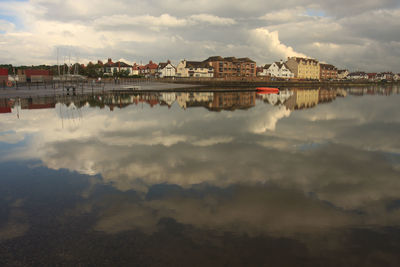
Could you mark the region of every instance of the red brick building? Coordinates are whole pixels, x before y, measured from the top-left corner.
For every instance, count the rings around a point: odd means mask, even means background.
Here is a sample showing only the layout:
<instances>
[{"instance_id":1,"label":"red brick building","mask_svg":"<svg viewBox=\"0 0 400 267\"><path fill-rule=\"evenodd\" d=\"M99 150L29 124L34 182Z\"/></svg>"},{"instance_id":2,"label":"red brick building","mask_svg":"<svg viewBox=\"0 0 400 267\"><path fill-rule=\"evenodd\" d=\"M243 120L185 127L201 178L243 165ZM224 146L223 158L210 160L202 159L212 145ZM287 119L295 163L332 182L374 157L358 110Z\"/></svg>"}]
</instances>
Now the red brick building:
<instances>
[{"instance_id":1,"label":"red brick building","mask_svg":"<svg viewBox=\"0 0 400 267\"><path fill-rule=\"evenodd\" d=\"M0 68L0 85L2 86L3 84L8 82L8 69Z\"/></svg>"},{"instance_id":2,"label":"red brick building","mask_svg":"<svg viewBox=\"0 0 400 267\"><path fill-rule=\"evenodd\" d=\"M330 64L324 64L320 63L320 79L323 80L334 80L338 79L338 69L334 66Z\"/></svg>"},{"instance_id":3,"label":"red brick building","mask_svg":"<svg viewBox=\"0 0 400 267\"><path fill-rule=\"evenodd\" d=\"M217 78L243 77L256 77L256 62L248 58L241 58L229 57L223 58L219 56L213 56L204 61L214 68L214 77Z\"/></svg>"}]
</instances>

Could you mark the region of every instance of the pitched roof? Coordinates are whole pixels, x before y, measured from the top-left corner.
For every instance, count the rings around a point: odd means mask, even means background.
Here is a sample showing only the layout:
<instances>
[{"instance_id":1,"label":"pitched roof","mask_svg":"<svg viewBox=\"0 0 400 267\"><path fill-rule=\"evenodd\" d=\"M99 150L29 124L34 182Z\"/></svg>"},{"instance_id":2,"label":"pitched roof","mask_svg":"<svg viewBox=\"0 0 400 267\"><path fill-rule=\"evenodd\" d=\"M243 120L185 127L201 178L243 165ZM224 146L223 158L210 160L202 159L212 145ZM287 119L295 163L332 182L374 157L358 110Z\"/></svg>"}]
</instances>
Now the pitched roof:
<instances>
[{"instance_id":1,"label":"pitched roof","mask_svg":"<svg viewBox=\"0 0 400 267\"><path fill-rule=\"evenodd\" d=\"M241 62L249 62L254 63L256 62L247 57L244 58L238 58L237 60Z\"/></svg>"},{"instance_id":2,"label":"pitched roof","mask_svg":"<svg viewBox=\"0 0 400 267\"><path fill-rule=\"evenodd\" d=\"M328 64L320 63L321 70L322 69L332 70L336 70L338 69L334 66L330 64Z\"/></svg>"},{"instance_id":3,"label":"pitched roof","mask_svg":"<svg viewBox=\"0 0 400 267\"><path fill-rule=\"evenodd\" d=\"M203 62L207 62L220 61L237 62L249 62L254 63L256 62L247 57L243 58L230 57L226 57L224 58L220 56L213 56L211 57L210 57Z\"/></svg>"},{"instance_id":4,"label":"pitched roof","mask_svg":"<svg viewBox=\"0 0 400 267\"><path fill-rule=\"evenodd\" d=\"M212 68L212 66L211 66L206 62L191 61L187 61L186 63L186 67L189 68Z\"/></svg>"},{"instance_id":5,"label":"pitched roof","mask_svg":"<svg viewBox=\"0 0 400 267\"><path fill-rule=\"evenodd\" d=\"M219 61L225 61L225 59L220 56L214 56L210 57L203 62Z\"/></svg>"}]
</instances>

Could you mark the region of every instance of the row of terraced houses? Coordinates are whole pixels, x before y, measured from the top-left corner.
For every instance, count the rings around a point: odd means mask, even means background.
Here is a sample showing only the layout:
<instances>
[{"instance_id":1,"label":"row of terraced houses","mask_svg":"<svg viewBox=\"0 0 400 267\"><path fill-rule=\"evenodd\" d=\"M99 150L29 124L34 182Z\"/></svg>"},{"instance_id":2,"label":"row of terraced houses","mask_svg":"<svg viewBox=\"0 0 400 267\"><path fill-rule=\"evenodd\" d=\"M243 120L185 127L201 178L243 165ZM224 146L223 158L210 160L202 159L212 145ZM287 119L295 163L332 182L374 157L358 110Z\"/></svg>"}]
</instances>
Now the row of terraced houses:
<instances>
[{"instance_id":1,"label":"row of terraced houses","mask_svg":"<svg viewBox=\"0 0 400 267\"><path fill-rule=\"evenodd\" d=\"M111 75L116 71L124 70L129 71L130 75L136 75L150 77L157 77L162 78L169 77L188 78L186 77L207 78L259 77L266 77L280 79L315 80L342 80L346 79L389 80L400 80L400 74L394 74L390 72L375 73L355 72L351 73L347 70L341 70L331 64L322 63L315 59L298 57L290 57L285 61L274 62L270 64L267 64L262 67L257 67L255 61L249 58L241 58L214 56L202 61L196 61L182 60L175 66L169 61L157 64L152 61L145 65L137 65L136 63L131 66L123 62L118 62L114 63L109 59L103 70L106 75Z\"/></svg>"}]
</instances>

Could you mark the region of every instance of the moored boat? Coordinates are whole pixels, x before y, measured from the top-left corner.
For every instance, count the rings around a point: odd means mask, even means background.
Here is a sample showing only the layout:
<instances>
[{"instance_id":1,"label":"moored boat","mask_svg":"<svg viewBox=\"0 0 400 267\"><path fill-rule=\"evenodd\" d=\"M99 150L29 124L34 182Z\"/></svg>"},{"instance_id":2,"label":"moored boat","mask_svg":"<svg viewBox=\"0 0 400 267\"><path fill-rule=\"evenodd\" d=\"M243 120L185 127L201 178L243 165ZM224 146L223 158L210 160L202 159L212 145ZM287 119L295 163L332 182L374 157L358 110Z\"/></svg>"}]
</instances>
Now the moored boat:
<instances>
[{"instance_id":1,"label":"moored boat","mask_svg":"<svg viewBox=\"0 0 400 267\"><path fill-rule=\"evenodd\" d=\"M256 87L257 91L265 93L279 93L279 89L278 88L266 87L257 87L257 89Z\"/></svg>"}]
</instances>

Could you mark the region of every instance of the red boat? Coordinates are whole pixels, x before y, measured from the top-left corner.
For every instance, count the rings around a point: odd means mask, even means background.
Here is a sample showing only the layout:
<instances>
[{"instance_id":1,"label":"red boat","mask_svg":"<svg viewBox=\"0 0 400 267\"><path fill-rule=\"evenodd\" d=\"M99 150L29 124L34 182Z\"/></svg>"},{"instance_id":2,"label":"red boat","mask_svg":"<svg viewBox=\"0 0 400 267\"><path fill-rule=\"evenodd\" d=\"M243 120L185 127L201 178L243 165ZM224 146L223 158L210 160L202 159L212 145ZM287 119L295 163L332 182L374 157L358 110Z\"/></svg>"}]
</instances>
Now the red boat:
<instances>
[{"instance_id":1,"label":"red boat","mask_svg":"<svg viewBox=\"0 0 400 267\"><path fill-rule=\"evenodd\" d=\"M259 91L265 93L279 93L279 89L278 88L264 87L258 87L256 88L258 92Z\"/></svg>"}]
</instances>

